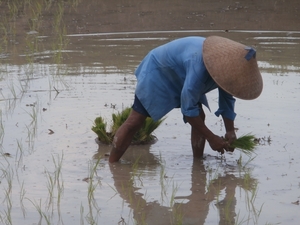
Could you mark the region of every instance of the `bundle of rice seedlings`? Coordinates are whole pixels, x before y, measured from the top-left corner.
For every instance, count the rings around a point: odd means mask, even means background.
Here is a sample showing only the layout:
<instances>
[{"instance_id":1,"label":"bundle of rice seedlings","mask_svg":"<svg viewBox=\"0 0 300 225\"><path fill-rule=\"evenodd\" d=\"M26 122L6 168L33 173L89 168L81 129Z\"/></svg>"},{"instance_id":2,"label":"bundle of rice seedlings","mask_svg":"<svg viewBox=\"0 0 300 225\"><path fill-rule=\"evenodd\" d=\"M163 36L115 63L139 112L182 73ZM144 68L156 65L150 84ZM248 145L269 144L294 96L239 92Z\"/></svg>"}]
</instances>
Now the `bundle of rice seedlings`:
<instances>
[{"instance_id":1,"label":"bundle of rice seedlings","mask_svg":"<svg viewBox=\"0 0 300 225\"><path fill-rule=\"evenodd\" d=\"M151 118L148 117L144 123L141 129L134 135L133 142L136 143L150 143L156 139L157 138L153 135L151 134L153 133L155 129L157 129L160 125L165 119L165 118L155 121Z\"/></svg>"},{"instance_id":2,"label":"bundle of rice seedlings","mask_svg":"<svg viewBox=\"0 0 300 225\"><path fill-rule=\"evenodd\" d=\"M93 125L92 130L96 133L98 137L98 141L99 141L105 144L111 144L114 136L119 127L125 122L129 115L132 109L128 107L126 108L120 112L112 114L112 124L110 130L107 130L107 123L104 121L102 117L97 117L94 122L94 127ZM156 137L152 134L155 129L157 129L164 120L164 118L157 121L155 121L151 118L148 117L142 127L134 136L132 142L132 144L145 144L150 143L156 139Z\"/></svg>"},{"instance_id":3,"label":"bundle of rice seedlings","mask_svg":"<svg viewBox=\"0 0 300 225\"><path fill-rule=\"evenodd\" d=\"M251 155L254 151L257 144L255 136L250 134L246 134L248 135L244 135L236 139L230 146L231 148L235 148L248 155Z\"/></svg>"},{"instance_id":4,"label":"bundle of rice seedlings","mask_svg":"<svg viewBox=\"0 0 300 225\"><path fill-rule=\"evenodd\" d=\"M92 131L93 131L97 134L98 138L102 143L109 144L112 142L112 138L110 134L108 133L106 129L107 125L104 121L102 117L97 117L94 121L94 126L92 127Z\"/></svg>"}]
</instances>

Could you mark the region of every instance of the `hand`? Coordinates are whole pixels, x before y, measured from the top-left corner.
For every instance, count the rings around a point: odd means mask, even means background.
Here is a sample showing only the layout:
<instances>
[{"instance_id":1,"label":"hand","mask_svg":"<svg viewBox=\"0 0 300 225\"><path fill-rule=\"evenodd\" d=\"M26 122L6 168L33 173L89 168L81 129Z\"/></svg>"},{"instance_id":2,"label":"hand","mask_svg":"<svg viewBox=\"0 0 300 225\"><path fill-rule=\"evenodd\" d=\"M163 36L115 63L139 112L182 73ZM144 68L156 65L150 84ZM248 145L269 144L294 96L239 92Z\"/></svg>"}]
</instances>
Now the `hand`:
<instances>
[{"instance_id":1,"label":"hand","mask_svg":"<svg viewBox=\"0 0 300 225\"><path fill-rule=\"evenodd\" d=\"M234 150L234 148L229 147L237 138L235 132L233 131L228 131L227 133L226 131L225 137L226 143L227 141L227 146L225 147L226 151L228 151L233 152Z\"/></svg>"},{"instance_id":2,"label":"hand","mask_svg":"<svg viewBox=\"0 0 300 225\"><path fill-rule=\"evenodd\" d=\"M228 144L225 139L222 138L216 135L215 135L210 139L208 141L209 143L211 148L215 151L217 151L221 153L222 154L224 154L224 149L225 151L227 147L228 149Z\"/></svg>"}]
</instances>

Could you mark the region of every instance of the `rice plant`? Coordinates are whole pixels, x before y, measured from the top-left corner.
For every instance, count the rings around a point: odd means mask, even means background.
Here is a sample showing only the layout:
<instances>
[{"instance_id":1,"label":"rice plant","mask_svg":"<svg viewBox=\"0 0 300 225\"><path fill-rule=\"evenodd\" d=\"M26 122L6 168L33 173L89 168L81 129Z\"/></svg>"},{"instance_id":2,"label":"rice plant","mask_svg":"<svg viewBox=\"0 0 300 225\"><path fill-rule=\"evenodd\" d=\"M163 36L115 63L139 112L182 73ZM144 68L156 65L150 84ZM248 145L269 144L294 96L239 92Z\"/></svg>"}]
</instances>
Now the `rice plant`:
<instances>
[{"instance_id":1,"label":"rice plant","mask_svg":"<svg viewBox=\"0 0 300 225\"><path fill-rule=\"evenodd\" d=\"M112 137L111 133L108 133L107 130L107 123L105 122L104 121L102 117L97 117L94 122L94 126L92 127L92 131L93 131L97 134L99 141L100 141L105 144L109 144L112 143Z\"/></svg>"},{"instance_id":2,"label":"rice plant","mask_svg":"<svg viewBox=\"0 0 300 225\"><path fill-rule=\"evenodd\" d=\"M24 181L23 181L20 188L21 189L19 194L20 196L20 204L23 216L24 219L26 215L26 212L24 204L24 199L26 192L25 188L24 187Z\"/></svg>"},{"instance_id":3,"label":"rice plant","mask_svg":"<svg viewBox=\"0 0 300 225\"><path fill-rule=\"evenodd\" d=\"M0 153L2 149L1 150L2 146L3 140L5 132L5 131L2 118L2 111L0 108L0 145L1 143L0 148Z\"/></svg>"},{"instance_id":4,"label":"rice plant","mask_svg":"<svg viewBox=\"0 0 300 225\"><path fill-rule=\"evenodd\" d=\"M100 213L100 209L95 198L95 192L100 184L100 181L97 176L97 169L99 165L101 158L100 156L96 161L90 161L89 164L89 172L88 177L86 180L87 184L88 182L87 192L88 208L88 212L85 218L88 224L98 224L98 214ZM84 223L83 216L84 209L82 205L80 210L81 214L81 223ZM94 210L96 213L96 215L94 215Z\"/></svg>"},{"instance_id":5,"label":"rice plant","mask_svg":"<svg viewBox=\"0 0 300 225\"><path fill-rule=\"evenodd\" d=\"M94 126L92 127L92 131L96 133L98 137L98 141L99 141L105 144L111 144L114 136L119 127L124 123L130 114L132 109L130 108L126 108L121 112L112 114L112 125L110 130L111 131L107 130L107 124L102 117L97 117L94 121ZM135 144L139 144L150 143L150 142L155 140L156 138L153 134L152 136L153 131L159 127L160 125L164 120L165 119L161 119L157 121L155 121L148 117L144 123L141 129L134 135L132 143Z\"/></svg>"},{"instance_id":6,"label":"rice plant","mask_svg":"<svg viewBox=\"0 0 300 225\"><path fill-rule=\"evenodd\" d=\"M4 215L1 219L3 220L4 224L12 225L12 209L13 205L12 196L13 198L12 191L12 185L14 174L13 170L12 170L9 165L8 168L4 169L1 169L4 175L3 176L6 180L7 181L7 185L5 189L4 187L4 197L3 204L6 204L6 208L4 211Z\"/></svg>"},{"instance_id":7,"label":"rice plant","mask_svg":"<svg viewBox=\"0 0 300 225\"><path fill-rule=\"evenodd\" d=\"M135 181L138 180L140 184L138 185L143 186L143 182L141 176L142 178L143 173L144 172L137 167L139 167L139 163L141 155L139 156L138 156L134 163L132 165L132 169L131 178L134 185L137 185Z\"/></svg>"},{"instance_id":8,"label":"rice plant","mask_svg":"<svg viewBox=\"0 0 300 225\"><path fill-rule=\"evenodd\" d=\"M239 150L247 155L251 155L254 151L257 144L255 140L256 139L254 135L248 134L246 135L244 135L235 140L230 146L231 148L235 148Z\"/></svg>"},{"instance_id":9,"label":"rice plant","mask_svg":"<svg viewBox=\"0 0 300 225\"><path fill-rule=\"evenodd\" d=\"M52 158L52 159L55 166L54 179L55 177L54 183L56 184L57 190L57 206L61 206L60 205L61 198L64 190L64 184L62 176L62 165L64 157L64 156L63 152L61 157L58 155L56 160L53 155Z\"/></svg>"},{"instance_id":10,"label":"rice plant","mask_svg":"<svg viewBox=\"0 0 300 225\"><path fill-rule=\"evenodd\" d=\"M23 160L24 153L23 144L22 146L22 141L21 141L17 139L16 141L17 143L17 150L15 160L18 167L20 167L21 164Z\"/></svg>"}]
</instances>

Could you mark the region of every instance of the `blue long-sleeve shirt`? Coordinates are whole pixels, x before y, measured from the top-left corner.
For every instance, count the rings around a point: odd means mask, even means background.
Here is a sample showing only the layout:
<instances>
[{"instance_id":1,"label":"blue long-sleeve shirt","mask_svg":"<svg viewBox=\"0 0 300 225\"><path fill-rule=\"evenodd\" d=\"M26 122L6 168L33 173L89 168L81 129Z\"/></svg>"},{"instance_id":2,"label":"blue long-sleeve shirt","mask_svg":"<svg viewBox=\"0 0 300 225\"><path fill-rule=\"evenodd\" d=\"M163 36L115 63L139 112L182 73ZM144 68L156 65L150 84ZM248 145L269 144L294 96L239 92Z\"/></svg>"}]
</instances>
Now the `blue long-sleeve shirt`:
<instances>
[{"instance_id":1,"label":"blue long-sleeve shirt","mask_svg":"<svg viewBox=\"0 0 300 225\"><path fill-rule=\"evenodd\" d=\"M148 53L136 70L137 85L135 93L153 120L158 120L175 108L181 108L182 114L189 117L195 117L199 115L199 103L203 104L209 108L205 94L210 91L217 88L219 89L219 109L214 113L218 116L221 115L229 119L234 120L236 115L234 111L234 106L235 100L232 95L219 88L208 72L204 64L202 54L202 49L205 38L199 37L188 37L175 40L154 49Z\"/></svg>"}]
</instances>

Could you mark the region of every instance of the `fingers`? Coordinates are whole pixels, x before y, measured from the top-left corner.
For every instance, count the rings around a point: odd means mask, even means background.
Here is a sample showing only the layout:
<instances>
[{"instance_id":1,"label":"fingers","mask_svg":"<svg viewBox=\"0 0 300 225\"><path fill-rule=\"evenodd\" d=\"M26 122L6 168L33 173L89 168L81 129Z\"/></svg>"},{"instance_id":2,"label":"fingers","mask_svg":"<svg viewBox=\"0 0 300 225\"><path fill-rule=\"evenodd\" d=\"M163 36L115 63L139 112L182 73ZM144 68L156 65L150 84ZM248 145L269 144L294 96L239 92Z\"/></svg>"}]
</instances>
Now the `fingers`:
<instances>
[{"instance_id":1,"label":"fingers","mask_svg":"<svg viewBox=\"0 0 300 225\"><path fill-rule=\"evenodd\" d=\"M217 151L223 155L225 152L223 148L218 150Z\"/></svg>"},{"instance_id":2,"label":"fingers","mask_svg":"<svg viewBox=\"0 0 300 225\"><path fill-rule=\"evenodd\" d=\"M226 151L233 152L234 150L234 148L230 147L231 143L235 140L236 140L236 135L234 131L230 132L227 132L225 135L226 144L225 149Z\"/></svg>"},{"instance_id":3,"label":"fingers","mask_svg":"<svg viewBox=\"0 0 300 225\"><path fill-rule=\"evenodd\" d=\"M227 144L227 143L228 142L224 141L223 140L222 147L216 150L217 151L222 154L224 154L227 147L226 148Z\"/></svg>"},{"instance_id":4,"label":"fingers","mask_svg":"<svg viewBox=\"0 0 300 225\"><path fill-rule=\"evenodd\" d=\"M234 151L234 148L230 147L230 142L228 141L225 142L225 147L223 148L227 151L232 152Z\"/></svg>"},{"instance_id":5,"label":"fingers","mask_svg":"<svg viewBox=\"0 0 300 225\"><path fill-rule=\"evenodd\" d=\"M226 150L227 151L233 152L235 150L232 148L230 148L230 141L218 136L215 136L215 139L210 142L210 145L213 150L218 152L222 154L224 154Z\"/></svg>"},{"instance_id":6,"label":"fingers","mask_svg":"<svg viewBox=\"0 0 300 225\"><path fill-rule=\"evenodd\" d=\"M225 151L229 152L233 152L234 150L234 148L230 147L230 142L228 141L224 141L223 146L223 148L218 150L218 152L221 152L219 153L224 154Z\"/></svg>"}]
</instances>

